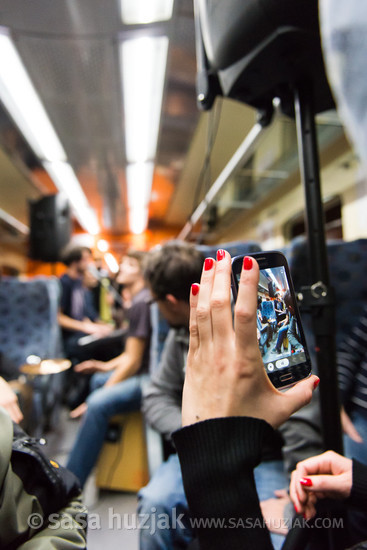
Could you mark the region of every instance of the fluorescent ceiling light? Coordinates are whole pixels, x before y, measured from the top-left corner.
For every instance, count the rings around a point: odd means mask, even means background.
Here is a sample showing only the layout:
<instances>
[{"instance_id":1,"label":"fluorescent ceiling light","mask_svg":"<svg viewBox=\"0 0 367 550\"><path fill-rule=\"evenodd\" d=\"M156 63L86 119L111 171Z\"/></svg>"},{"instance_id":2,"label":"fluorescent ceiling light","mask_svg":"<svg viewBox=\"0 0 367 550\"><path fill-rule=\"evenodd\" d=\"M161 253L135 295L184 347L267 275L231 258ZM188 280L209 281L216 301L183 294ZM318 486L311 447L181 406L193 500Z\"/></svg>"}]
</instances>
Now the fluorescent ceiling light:
<instances>
[{"instance_id":1,"label":"fluorescent ceiling light","mask_svg":"<svg viewBox=\"0 0 367 550\"><path fill-rule=\"evenodd\" d=\"M145 163L139 163L127 165L126 170L127 185L128 205L129 208L140 208L147 207L150 201L154 167L153 162L149 162Z\"/></svg>"},{"instance_id":2,"label":"fluorescent ceiling light","mask_svg":"<svg viewBox=\"0 0 367 550\"><path fill-rule=\"evenodd\" d=\"M168 20L172 18L173 4L173 0L120 0L121 17L123 22L126 24L144 24Z\"/></svg>"},{"instance_id":3,"label":"fluorescent ceiling light","mask_svg":"<svg viewBox=\"0 0 367 550\"><path fill-rule=\"evenodd\" d=\"M144 37L125 41L120 44L120 55L122 82L124 101L126 144L126 153L128 162L140 162L154 159L156 152L164 85L168 46L168 37Z\"/></svg>"},{"instance_id":4,"label":"fluorescent ceiling light","mask_svg":"<svg viewBox=\"0 0 367 550\"><path fill-rule=\"evenodd\" d=\"M108 267L112 273L117 273L119 270L119 266L114 256L110 253L106 253L104 256L105 261Z\"/></svg>"},{"instance_id":5,"label":"fluorescent ceiling light","mask_svg":"<svg viewBox=\"0 0 367 550\"><path fill-rule=\"evenodd\" d=\"M138 235L144 232L147 226L148 222L148 208L139 209L135 208L129 209L129 223L130 231L134 234Z\"/></svg>"},{"instance_id":6,"label":"fluorescent ceiling light","mask_svg":"<svg viewBox=\"0 0 367 550\"><path fill-rule=\"evenodd\" d=\"M44 167L60 191L65 193L69 200L73 209L75 215L79 222L86 231L92 235L95 235L99 233L100 229L96 216L89 204L77 178L70 164L63 162L43 162Z\"/></svg>"},{"instance_id":7,"label":"fluorescent ceiling light","mask_svg":"<svg viewBox=\"0 0 367 550\"><path fill-rule=\"evenodd\" d=\"M97 248L102 252L107 252L109 248L109 244L106 240L102 239L99 239L97 243Z\"/></svg>"},{"instance_id":8,"label":"fluorescent ceiling light","mask_svg":"<svg viewBox=\"0 0 367 550\"><path fill-rule=\"evenodd\" d=\"M5 28L0 30L0 97L2 101L22 133L38 157L44 160L52 161L59 160L66 160L66 154L54 130L46 112L30 79L19 55Z\"/></svg>"},{"instance_id":9,"label":"fluorescent ceiling light","mask_svg":"<svg viewBox=\"0 0 367 550\"><path fill-rule=\"evenodd\" d=\"M63 148L24 66L22 61L6 29L0 27L0 97L2 101L27 141L36 154L43 162L45 168L58 188L66 194L73 208L75 215L81 224L89 233L94 234L99 233L99 226L94 213L91 209L76 177L70 165L66 163L66 154Z\"/></svg>"},{"instance_id":10,"label":"fluorescent ceiling light","mask_svg":"<svg viewBox=\"0 0 367 550\"><path fill-rule=\"evenodd\" d=\"M140 234L146 229L148 221L148 207L150 200L153 177L154 167L153 162L146 162L127 165L126 170L129 219L130 230L135 234Z\"/></svg>"}]
</instances>

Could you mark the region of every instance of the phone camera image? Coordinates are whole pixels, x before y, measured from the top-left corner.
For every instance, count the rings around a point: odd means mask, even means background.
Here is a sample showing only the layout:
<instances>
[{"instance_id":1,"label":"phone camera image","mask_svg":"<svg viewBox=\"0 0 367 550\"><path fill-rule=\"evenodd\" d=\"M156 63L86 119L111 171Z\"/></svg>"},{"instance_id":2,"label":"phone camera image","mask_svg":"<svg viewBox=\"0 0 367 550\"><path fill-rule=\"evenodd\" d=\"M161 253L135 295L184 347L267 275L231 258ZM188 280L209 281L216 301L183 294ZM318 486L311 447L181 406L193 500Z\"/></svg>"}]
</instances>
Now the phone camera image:
<instances>
[{"instance_id":1,"label":"phone camera image","mask_svg":"<svg viewBox=\"0 0 367 550\"><path fill-rule=\"evenodd\" d=\"M289 287L284 267L275 267L260 270L260 278L258 288L257 324L259 345L265 367L268 372L286 368L299 363L304 363L306 359L295 312L295 305Z\"/></svg>"},{"instance_id":2,"label":"phone camera image","mask_svg":"<svg viewBox=\"0 0 367 550\"><path fill-rule=\"evenodd\" d=\"M286 261L283 255L275 252L262 253L258 260L260 269L257 304L257 338L264 366L271 381L277 387L287 387L311 374L311 367L294 294ZM235 258L233 264L233 277L235 296L238 288L241 274L241 262Z\"/></svg>"}]
</instances>

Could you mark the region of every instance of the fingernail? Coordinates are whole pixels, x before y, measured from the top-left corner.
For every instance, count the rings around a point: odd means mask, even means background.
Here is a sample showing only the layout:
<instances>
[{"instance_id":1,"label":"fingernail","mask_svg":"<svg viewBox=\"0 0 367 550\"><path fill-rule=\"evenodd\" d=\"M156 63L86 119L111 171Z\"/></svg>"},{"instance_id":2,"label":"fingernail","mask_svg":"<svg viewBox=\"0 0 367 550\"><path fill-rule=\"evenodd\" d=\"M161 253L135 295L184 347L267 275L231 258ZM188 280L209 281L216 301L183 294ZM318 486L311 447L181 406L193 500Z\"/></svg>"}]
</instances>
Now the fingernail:
<instances>
[{"instance_id":1,"label":"fingernail","mask_svg":"<svg viewBox=\"0 0 367 550\"><path fill-rule=\"evenodd\" d=\"M315 390L318 386L320 382L320 379L319 378L315 380L314 384L314 388Z\"/></svg>"},{"instance_id":2,"label":"fingernail","mask_svg":"<svg viewBox=\"0 0 367 550\"><path fill-rule=\"evenodd\" d=\"M296 505L294 505L294 507L296 514L299 514L299 511Z\"/></svg>"},{"instance_id":3,"label":"fingernail","mask_svg":"<svg viewBox=\"0 0 367 550\"><path fill-rule=\"evenodd\" d=\"M211 269L213 267L214 261L212 258L206 258L204 263L204 267L205 271L207 271Z\"/></svg>"},{"instance_id":4,"label":"fingernail","mask_svg":"<svg viewBox=\"0 0 367 550\"><path fill-rule=\"evenodd\" d=\"M311 487L313 484L311 479L306 477L305 478L301 478L300 480L300 484L307 487Z\"/></svg>"},{"instance_id":5,"label":"fingernail","mask_svg":"<svg viewBox=\"0 0 367 550\"><path fill-rule=\"evenodd\" d=\"M197 283L193 283L191 287L192 295L195 296L198 294L199 290L199 285Z\"/></svg>"},{"instance_id":6,"label":"fingernail","mask_svg":"<svg viewBox=\"0 0 367 550\"><path fill-rule=\"evenodd\" d=\"M219 249L217 252L217 260L220 261L225 257L225 251L223 249Z\"/></svg>"},{"instance_id":7,"label":"fingernail","mask_svg":"<svg viewBox=\"0 0 367 550\"><path fill-rule=\"evenodd\" d=\"M243 263L243 266L245 270L251 270L252 268L253 262L251 257L245 256Z\"/></svg>"}]
</instances>

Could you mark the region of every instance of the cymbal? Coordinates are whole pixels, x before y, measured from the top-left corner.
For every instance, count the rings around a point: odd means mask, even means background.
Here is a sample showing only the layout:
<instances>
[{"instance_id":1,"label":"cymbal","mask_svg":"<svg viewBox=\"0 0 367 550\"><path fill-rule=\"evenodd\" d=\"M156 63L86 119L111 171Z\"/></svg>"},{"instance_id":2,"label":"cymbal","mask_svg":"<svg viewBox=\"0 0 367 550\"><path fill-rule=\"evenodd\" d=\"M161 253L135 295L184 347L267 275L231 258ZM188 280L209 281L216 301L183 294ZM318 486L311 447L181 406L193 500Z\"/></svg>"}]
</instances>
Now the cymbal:
<instances>
[{"instance_id":1,"label":"cymbal","mask_svg":"<svg viewBox=\"0 0 367 550\"><path fill-rule=\"evenodd\" d=\"M66 370L71 367L71 361L67 359L60 358L58 359L47 359L43 360L39 363L35 364L24 364L20 367L20 371L25 374L38 375L56 374Z\"/></svg>"}]
</instances>

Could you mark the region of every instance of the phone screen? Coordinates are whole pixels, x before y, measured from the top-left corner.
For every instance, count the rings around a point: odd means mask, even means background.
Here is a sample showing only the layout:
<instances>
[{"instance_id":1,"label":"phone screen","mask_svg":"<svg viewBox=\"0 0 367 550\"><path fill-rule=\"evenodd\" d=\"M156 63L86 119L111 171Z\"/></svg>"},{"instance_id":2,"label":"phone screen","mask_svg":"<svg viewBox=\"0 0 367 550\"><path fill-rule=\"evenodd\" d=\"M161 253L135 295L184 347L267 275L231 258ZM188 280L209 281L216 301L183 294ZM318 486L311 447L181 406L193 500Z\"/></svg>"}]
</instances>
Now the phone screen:
<instances>
[{"instance_id":1,"label":"phone screen","mask_svg":"<svg viewBox=\"0 0 367 550\"><path fill-rule=\"evenodd\" d=\"M287 261L279 260L279 253L276 261L270 259L276 257L273 253L263 254L266 260L259 258L260 273L258 286L257 319L257 338L265 369L271 380L276 387L285 387L309 375L311 371L310 361L302 329L300 325L298 310L285 265L278 265ZM240 261L235 262L233 274L238 286L241 273L242 257ZM279 263L275 266L269 267L261 266L262 263L266 265Z\"/></svg>"}]
</instances>

